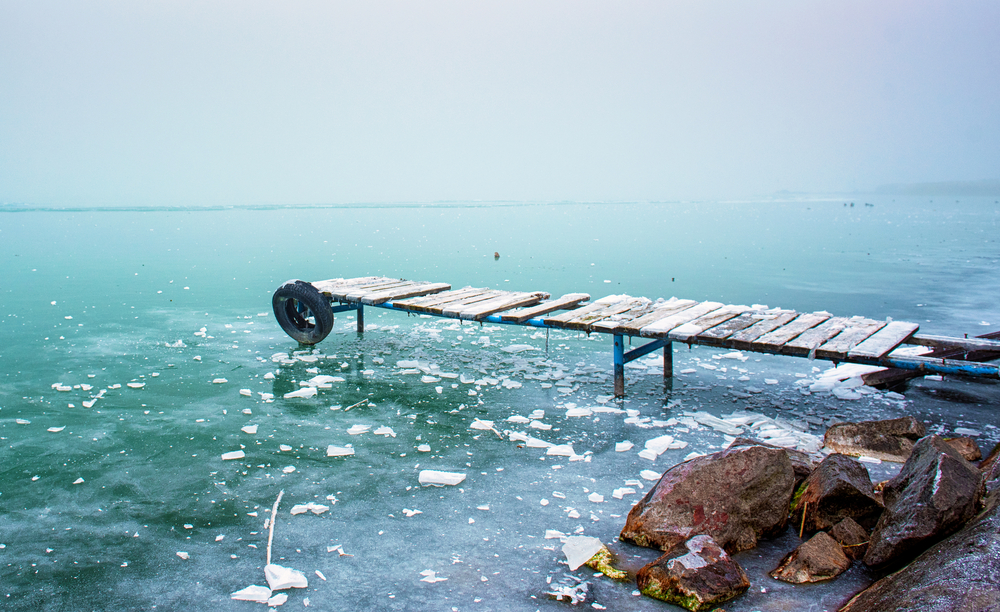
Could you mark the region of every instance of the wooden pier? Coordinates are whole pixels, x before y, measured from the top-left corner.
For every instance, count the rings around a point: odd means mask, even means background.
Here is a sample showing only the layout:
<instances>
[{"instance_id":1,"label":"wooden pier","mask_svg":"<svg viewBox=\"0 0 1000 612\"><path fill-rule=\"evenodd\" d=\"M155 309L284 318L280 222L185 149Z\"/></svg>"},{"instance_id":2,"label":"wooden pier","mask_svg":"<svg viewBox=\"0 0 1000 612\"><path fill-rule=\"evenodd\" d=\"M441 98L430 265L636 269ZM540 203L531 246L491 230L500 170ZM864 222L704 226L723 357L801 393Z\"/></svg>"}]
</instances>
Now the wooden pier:
<instances>
[{"instance_id":1,"label":"wooden pier","mask_svg":"<svg viewBox=\"0 0 1000 612\"><path fill-rule=\"evenodd\" d=\"M749 351L872 365L931 373L1000 378L999 365L953 358L973 353L1000 352L1000 341L920 335L916 323L830 315L825 312L804 313L776 308L767 309L686 299L652 300L643 297L609 296L593 301L584 293L572 293L553 299L549 293L538 291L523 292L467 287L453 290L448 283L411 281L374 276L310 282L288 281L275 292L273 302L276 318L288 334L301 342L311 344L322 340L332 328L332 313L356 310L358 331L363 331L365 306L465 320L607 334L613 339L614 393L618 397L625 395L624 364L662 348L664 379L672 377L672 342ZM945 351L949 357L899 355L892 352L903 345L921 345ZM625 336L650 340L635 349L625 351Z\"/></svg>"}]
</instances>

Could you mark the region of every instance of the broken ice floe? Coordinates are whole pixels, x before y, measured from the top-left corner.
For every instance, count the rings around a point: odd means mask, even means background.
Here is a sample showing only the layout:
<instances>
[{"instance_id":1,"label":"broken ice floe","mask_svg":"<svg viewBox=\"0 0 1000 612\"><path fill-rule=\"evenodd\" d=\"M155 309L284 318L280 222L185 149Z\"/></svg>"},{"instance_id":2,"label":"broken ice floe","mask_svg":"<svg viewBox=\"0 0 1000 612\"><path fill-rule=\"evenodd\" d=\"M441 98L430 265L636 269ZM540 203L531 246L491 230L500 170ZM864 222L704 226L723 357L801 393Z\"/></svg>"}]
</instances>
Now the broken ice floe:
<instances>
[{"instance_id":1,"label":"broken ice floe","mask_svg":"<svg viewBox=\"0 0 1000 612\"><path fill-rule=\"evenodd\" d=\"M307 577L300 571L275 564L269 564L264 567L265 577L272 591L282 590L290 588L308 588L308 582Z\"/></svg>"},{"instance_id":2,"label":"broken ice floe","mask_svg":"<svg viewBox=\"0 0 1000 612\"><path fill-rule=\"evenodd\" d=\"M615 450L617 452L626 452L634 447L634 444L630 441L625 441L616 443Z\"/></svg>"},{"instance_id":3,"label":"broken ice floe","mask_svg":"<svg viewBox=\"0 0 1000 612\"><path fill-rule=\"evenodd\" d=\"M631 487L621 487L613 490L612 497L616 499L623 499L624 495L635 494L636 490Z\"/></svg>"},{"instance_id":4,"label":"broken ice floe","mask_svg":"<svg viewBox=\"0 0 1000 612\"><path fill-rule=\"evenodd\" d=\"M301 389L284 394L283 397L287 399L290 398L310 398L316 396L318 392L315 387L303 387Z\"/></svg>"},{"instance_id":5,"label":"broken ice floe","mask_svg":"<svg viewBox=\"0 0 1000 612\"><path fill-rule=\"evenodd\" d=\"M49 432L56 433L63 431L65 428L65 426L60 426L56 427L50 427L46 430Z\"/></svg>"},{"instance_id":6,"label":"broken ice floe","mask_svg":"<svg viewBox=\"0 0 1000 612\"><path fill-rule=\"evenodd\" d=\"M662 474L651 470L642 470L640 473L640 477L646 480L655 481L661 478Z\"/></svg>"},{"instance_id":7,"label":"broken ice floe","mask_svg":"<svg viewBox=\"0 0 1000 612\"><path fill-rule=\"evenodd\" d=\"M370 426L358 424L355 424L347 430L347 433L351 435L359 435L370 431Z\"/></svg>"},{"instance_id":8,"label":"broken ice floe","mask_svg":"<svg viewBox=\"0 0 1000 612\"><path fill-rule=\"evenodd\" d=\"M418 480L421 485L448 486L458 485L466 479L466 474L440 471L434 470L421 470L418 476Z\"/></svg>"},{"instance_id":9,"label":"broken ice floe","mask_svg":"<svg viewBox=\"0 0 1000 612\"><path fill-rule=\"evenodd\" d=\"M329 445L327 449L327 457L346 456L350 456L355 454L354 448L350 447L341 447L333 445Z\"/></svg>"},{"instance_id":10,"label":"broken ice floe","mask_svg":"<svg viewBox=\"0 0 1000 612\"><path fill-rule=\"evenodd\" d=\"M419 581L430 583L434 583L447 580L449 578L437 576L435 571L428 569L421 572L420 571L420 575L424 577Z\"/></svg>"},{"instance_id":11,"label":"broken ice floe","mask_svg":"<svg viewBox=\"0 0 1000 612\"><path fill-rule=\"evenodd\" d=\"M238 451L233 451L222 454L221 458L224 460L232 460L241 459L245 457L245 452L242 450L236 450Z\"/></svg>"},{"instance_id":12,"label":"broken ice floe","mask_svg":"<svg viewBox=\"0 0 1000 612\"><path fill-rule=\"evenodd\" d=\"M290 514L294 515L303 514L307 512L311 512L314 514L319 515L329 510L328 506L312 502L305 504L298 504L293 506L290 511Z\"/></svg>"},{"instance_id":13,"label":"broken ice floe","mask_svg":"<svg viewBox=\"0 0 1000 612\"><path fill-rule=\"evenodd\" d=\"M570 536L565 539L562 549L567 558L567 562L571 571L575 571L589 560L600 551L603 545L599 538L586 536Z\"/></svg>"},{"instance_id":14,"label":"broken ice floe","mask_svg":"<svg viewBox=\"0 0 1000 612\"><path fill-rule=\"evenodd\" d=\"M396 434L394 430L390 427L386 426L379 426L373 433L374 435L378 435L395 438Z\"/></svg>"},{"instance_id":15,"label":"broken ice floe","mask_svg":"<svg viewBox=\"0 0 1000 612\"><path fill-rule=\"evenodd\" d=\"M255 425L248 425L241 428L241 431L247 434L254 435L257 433L258 425L254 424Z\"/></svg>"},{"instance_id":16,"label":"broken ice floe","mask_svg":"<svg viewBox=\"0 0 1000 612\"><path fill-rule=\"evenodd\" d=\"M403 508L402 511L406 517L410 517L414 516L418 514L422 514L422 511L415 509L413 509Z\"/></svg>"},{"instance_id":17,"label":"broken ice floe","mask_svg":"<svg viewBox=\"0 0 1000 612\"><path fill-rule=\"evenodd\" d=\"M231 599L238 600L249 601L267 604L271 596L271 589L260 586L252 585L231 594Z\"/></svg>"}]
</instances>

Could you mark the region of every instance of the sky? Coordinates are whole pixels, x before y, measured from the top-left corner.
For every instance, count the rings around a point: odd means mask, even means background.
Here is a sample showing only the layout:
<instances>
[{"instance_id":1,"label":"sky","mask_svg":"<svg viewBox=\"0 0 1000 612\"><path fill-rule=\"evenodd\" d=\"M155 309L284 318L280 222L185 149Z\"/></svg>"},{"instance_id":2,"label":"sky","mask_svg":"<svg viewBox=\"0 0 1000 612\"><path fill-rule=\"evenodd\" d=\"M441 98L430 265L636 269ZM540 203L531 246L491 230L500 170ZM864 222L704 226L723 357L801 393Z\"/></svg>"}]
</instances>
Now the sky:
<instances>
[{"instance_id":1,"label":"sky","mask_svg":"<svg viewBox=\"0 0 1000 612\"><path fill-rule=\"evenodd\" d=\"M96 1L0 0L0 201L52 206L232 205L479 200L558 201L663 201L768 196L785 191L815 193L862 191L886 184L1000 180L1000 3L993 0L943 1L616 1L558 0L448 1Z\"/></svg>"}]
</instances>

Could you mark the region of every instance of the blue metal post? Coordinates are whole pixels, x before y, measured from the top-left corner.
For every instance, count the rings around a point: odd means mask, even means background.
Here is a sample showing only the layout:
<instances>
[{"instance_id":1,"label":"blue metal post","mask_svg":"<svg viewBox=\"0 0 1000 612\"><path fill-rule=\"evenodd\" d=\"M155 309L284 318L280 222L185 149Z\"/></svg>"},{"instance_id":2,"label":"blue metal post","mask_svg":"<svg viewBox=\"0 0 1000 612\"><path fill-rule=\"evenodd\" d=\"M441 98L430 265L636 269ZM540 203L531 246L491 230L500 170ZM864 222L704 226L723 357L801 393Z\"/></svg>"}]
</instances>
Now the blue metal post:
<instances>
[{"instance_id":1,"label":"blue metal post","mask_svg":"<svg viewBox=\"0 0 1000 612\"><path fill-rule=\"evenodd\" d=\"M614 393L615 397L625 397L625 389L624 366L625 362L624 347L624 339L622 335L614 334L613 339L614 343L613 350L614 376Z\"/></svg>"}]
</instances>

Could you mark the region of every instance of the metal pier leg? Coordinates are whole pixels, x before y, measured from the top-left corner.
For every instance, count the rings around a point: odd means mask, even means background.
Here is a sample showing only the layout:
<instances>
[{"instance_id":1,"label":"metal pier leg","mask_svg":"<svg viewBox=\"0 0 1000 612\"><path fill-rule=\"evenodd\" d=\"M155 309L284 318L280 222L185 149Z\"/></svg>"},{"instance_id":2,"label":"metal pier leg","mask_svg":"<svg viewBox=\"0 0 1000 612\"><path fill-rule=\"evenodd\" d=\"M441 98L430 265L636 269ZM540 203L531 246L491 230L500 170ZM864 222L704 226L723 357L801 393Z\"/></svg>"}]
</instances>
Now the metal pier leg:
<instances>
[{"instance_id":1,"label":"metal pier leg","mask_svg":"<svg viewBox=\"0 0 1000 612\"><path fill-rule=\"evenodd\" d=\"M357 309L357 333L361 334L364 330L364 310L362 305L359 305Z\"/></svg>"},{"instance_id":2,"label":"metal pier leg","mask_svg":"<svg viewBox=\"0 0 1000 612\"><path fill-rule=\"evenodd\" d=\"M668 380L672 378L673 374L672 341L668 341L664 344L663 351L663 374L664 380Z\"/></svg>"},{"instance_id":3,"label":"metal pier leg","mask_svg":"<svg viewBox=\"0 0 1000 612\"><path fill-rule=\"evenodd\" d=\"M625 387L624 366L625 362L624 353L624 339L622 335L615 334L613 337L614 343L613 352L614 374L614 395L619 398L625 396Z\"/></svg>"}]
</instances>

